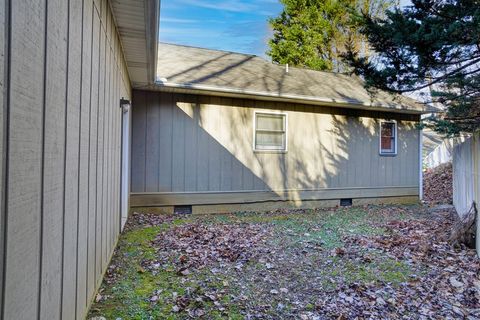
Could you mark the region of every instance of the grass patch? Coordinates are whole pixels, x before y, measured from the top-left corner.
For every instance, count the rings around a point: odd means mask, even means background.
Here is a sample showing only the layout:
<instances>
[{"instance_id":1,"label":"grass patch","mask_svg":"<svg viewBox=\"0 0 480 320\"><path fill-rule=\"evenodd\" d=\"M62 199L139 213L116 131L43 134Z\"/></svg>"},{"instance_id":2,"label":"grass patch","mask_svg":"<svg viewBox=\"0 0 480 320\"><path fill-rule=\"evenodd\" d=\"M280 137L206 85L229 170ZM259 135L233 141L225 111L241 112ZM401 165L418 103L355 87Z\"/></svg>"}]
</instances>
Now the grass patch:
<instances>
[{"instance_id":1,"label":"grass patch","mask_svg":"<svg viewBox=\"0 0 480 320\"><path fill-rule=\"evenodd\" d=\"M378 282L389 283L393 285L397 285L408 280L411 273L409 266L402 262L389 258L380 258L368 263L359 264L351 261L345 263L341 271L348 283L358 282L361 283Z\"/></svg>"},{"instance_id":2,"label":"grass patch","mask_svg":"<svg viewBox=\"0 0 480 320\"><path fill-rule=\"evenodd\" d=\"M164 224L159 226L140 228L134 228L123 234L119 242L116 255L113 262L117 264L119 269L118 280L111 284L103 283L101 289L101 295L108 298L98 302L91 308L89 317L100 315L110 319L184 319L186 315L173 310L175 303L176 297L181 297L193 292L200 296L205 289L217 289L223 287L223 282L218 279L211 279L208 275L208 270L187 277L177 275L174 265L162 268L154 273L142 269L142 261L155 259L155 248L150 245L158 233L193 220L187 219L175 219L170 225ZM244 319L234 305L229 305L230 299L226 295L224 299L226 307L222 312L215 309L213 302L209 301L200 302L193 300L189 303L193 308L197 304L207 311L209 319ZM202 288L198 283L207 284L207 288ZM152 296L159 297L155 302L151 301Z\"/></svg>"}]
</instances>

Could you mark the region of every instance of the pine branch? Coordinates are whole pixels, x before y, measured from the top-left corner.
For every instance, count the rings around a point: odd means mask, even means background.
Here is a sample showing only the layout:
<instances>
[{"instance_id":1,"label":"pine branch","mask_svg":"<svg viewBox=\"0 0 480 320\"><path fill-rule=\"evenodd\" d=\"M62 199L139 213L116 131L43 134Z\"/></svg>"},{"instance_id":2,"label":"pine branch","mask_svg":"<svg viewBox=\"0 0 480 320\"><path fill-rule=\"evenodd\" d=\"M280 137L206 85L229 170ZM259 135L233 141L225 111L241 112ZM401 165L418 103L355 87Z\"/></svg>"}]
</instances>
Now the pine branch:
<instances>
[{"instance_id":1,"label":"pine branch","mask_svg":"<svg viewBox=\"0 0 480 320\"><path fill-rule=\"evenodd\" d=\"M439 77L433 78L433 80L426 84L417 87L413 87L408 89L393 89L389 88L390 92L400 93L398 94L404 93L422 90L432 85L440 82L448 78L453 76L463 70L475 64L480 63L480 59L476 59L476 60L457 68L454 70L443 75ZM477 69L473 71L462 75L465 75L472 74L480 71L480 69Z\"/></svg>"}]
</instances>

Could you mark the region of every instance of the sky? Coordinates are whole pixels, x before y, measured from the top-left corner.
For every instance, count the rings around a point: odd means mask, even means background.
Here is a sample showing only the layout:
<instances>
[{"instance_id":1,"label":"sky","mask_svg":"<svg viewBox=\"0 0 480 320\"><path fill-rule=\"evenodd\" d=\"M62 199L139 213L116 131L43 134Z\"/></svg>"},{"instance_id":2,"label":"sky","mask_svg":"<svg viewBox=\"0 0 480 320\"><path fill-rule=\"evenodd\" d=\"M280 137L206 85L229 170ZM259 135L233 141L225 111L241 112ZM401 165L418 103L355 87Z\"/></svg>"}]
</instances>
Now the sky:
<instances>
[{"instance_id":1,"label":"sky","mask_svg":"<svg viewBox=\"0 0 480 320\"><path fill-rule=\"evenodd\" d=\"M277 16L281 11L282 7L278 0L168 0L162 0L160 11L160 29L159 38L161 42L172 43L251 54L266 57L265 53L267 49L267 42L271 35L268 23L268 18Z\"/></svg>"},{"instance_id":2,"label":"sky","mask_svg":"<svg viewBox=\"0 0 480 320\"><path fill-rule=\"evenodd\" d=\"M282 6L278 0L162 0L160 11L160 25L159 40L163 42L178 44L258 55L265 58L268 47L267 43L272 34L268 24L268 18L277 16L282 11ZM410 0L401 0L402 5L410 4Z\"/></svg>"}]
</instances>

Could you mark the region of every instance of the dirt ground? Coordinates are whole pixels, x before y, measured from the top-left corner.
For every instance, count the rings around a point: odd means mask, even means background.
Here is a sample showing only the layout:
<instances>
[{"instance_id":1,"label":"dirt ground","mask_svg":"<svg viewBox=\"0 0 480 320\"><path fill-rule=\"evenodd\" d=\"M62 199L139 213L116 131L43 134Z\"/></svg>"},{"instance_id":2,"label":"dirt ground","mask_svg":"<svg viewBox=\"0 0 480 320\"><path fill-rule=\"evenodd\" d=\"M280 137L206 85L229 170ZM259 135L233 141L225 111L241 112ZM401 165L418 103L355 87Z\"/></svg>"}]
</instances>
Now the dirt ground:
<instances>
[{"instance_id":1,"label":"dirt ground","mask_svg":"<svg viewBox=\"0 0 480 320\"><path fill-rule=\"evenodd\" d=\"M264 213L241 213L226 215L192 216L135 214L131 217L123 234L89 317L102 316L108 319L183 319L193 318L214 319L413 319L480 319L480 263L472 250L450 247L445 241L451 223L450 212L444 211L429 213L421 206L370 206L321 210L280 211Z\"/></svg>"}]
</instances>

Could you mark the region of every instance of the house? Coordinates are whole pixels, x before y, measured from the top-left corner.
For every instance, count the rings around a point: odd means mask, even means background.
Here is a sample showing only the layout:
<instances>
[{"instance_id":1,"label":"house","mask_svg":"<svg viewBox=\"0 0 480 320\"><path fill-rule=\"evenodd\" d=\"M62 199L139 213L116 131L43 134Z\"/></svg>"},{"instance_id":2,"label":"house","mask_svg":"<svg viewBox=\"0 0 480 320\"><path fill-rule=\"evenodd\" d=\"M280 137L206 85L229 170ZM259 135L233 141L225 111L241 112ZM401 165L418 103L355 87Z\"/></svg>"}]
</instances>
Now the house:
<instances>
[{"instance_id":1,"label":"house","mask_svg":"<svg viewBox=\"0 0 480 320\"><path fill-rule=\"evenodd\" d=\"M83 319L106 270L127 213L128 199L128 157L122 156L128 149L128 136L121 131L128 132L129 102L133 88L153 84L155 79L159 10L159 0L0 0L0 117L0 315L0 319Z\"/></svg>"},{"instance_id":2,"label":"house","mask_svg":"<svg viewBox=\"0 0 480 320\"><path fill-rule=\"evenodd\" d=\"M421 193L421 132L416 126L422 114L428 112L425 106L405 97L377 91L373 96L366 91L361 80L353 76L295 68L273 64L257 56L161 43L159 47L156 83L133 91L131 193L131 207L158 207L161 211L201 213L272 209L282 207L305 208L349 204L418 202Z\"/></svg>"},{"instance_id":3,"label":"house","mask_svg":"<svg viewBox=\"0 0 480 320\"><path fill-rule=\"evenodd\" d=\"M128 213L129 203L133 206L155 206L167 211L215 212L285 206L303 207L363 202L416 201L420 194L420 153L421 133L414 127L425 108L407 99L380 92L372 99L357 78L273 65L255 56L162 44L157 56L158 42L159 0L0 0L0 109L0 319L84 319L105 272Z\"/></svg>"}]
</instances>

